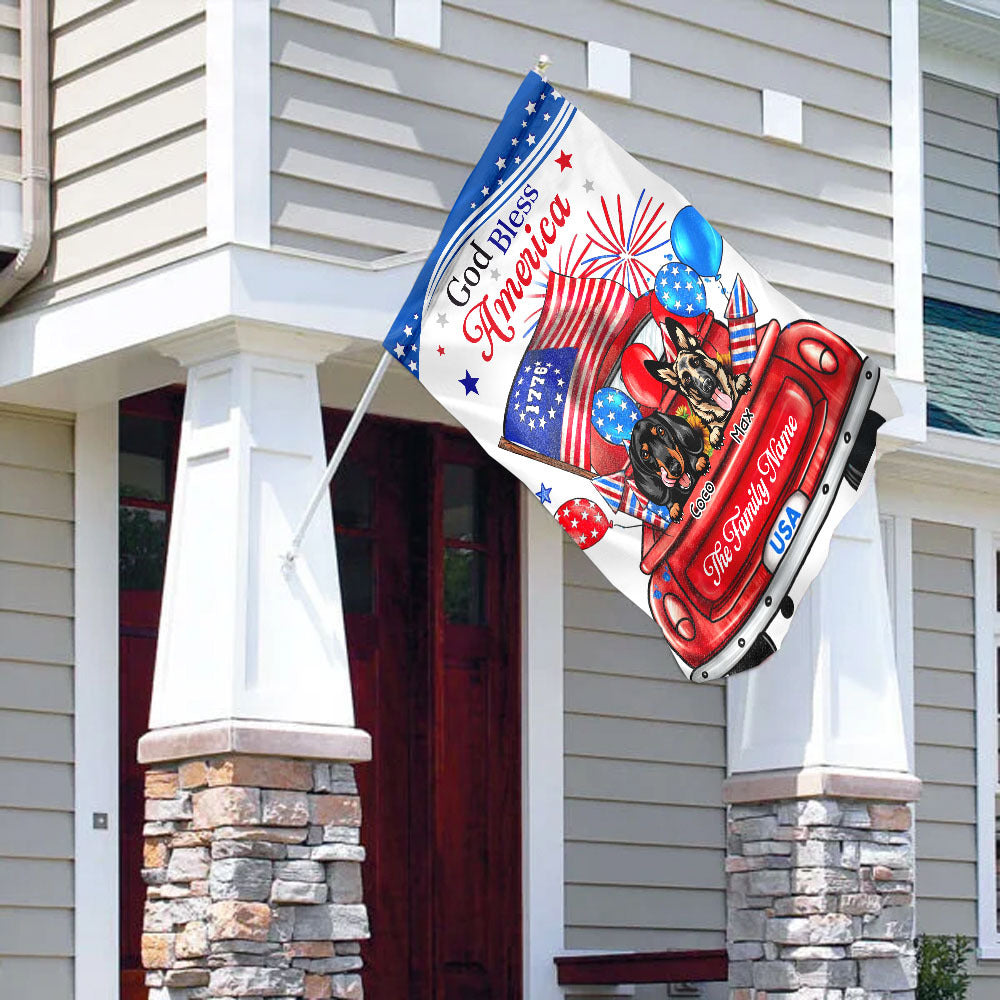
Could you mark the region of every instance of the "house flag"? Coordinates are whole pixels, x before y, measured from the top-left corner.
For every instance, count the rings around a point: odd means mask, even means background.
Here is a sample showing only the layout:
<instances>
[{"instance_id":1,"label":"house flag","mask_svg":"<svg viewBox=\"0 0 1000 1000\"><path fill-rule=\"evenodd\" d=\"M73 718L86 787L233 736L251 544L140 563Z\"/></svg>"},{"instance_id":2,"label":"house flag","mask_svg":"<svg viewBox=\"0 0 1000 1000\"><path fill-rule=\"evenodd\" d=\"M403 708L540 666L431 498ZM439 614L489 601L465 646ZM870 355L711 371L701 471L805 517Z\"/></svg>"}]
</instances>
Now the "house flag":
<instances>
[{"instance_id":1,"label":"house flag","mask_svg":"<svg viewBox=\"0 0 1000 1000\"><path fill-rule=\"evenodd\" d=\"M895 397L874 361L803 313L766 281L676 190L630 157L537 72L525 78L464 188L383 346L471 432L486 451L518 477L617 588L657 622L686 676L702 682L757 665L779 646L796 606L824 560L834 528L854 502L873 454L878 426L899 412Z\"/></svg>"}]
</instances>

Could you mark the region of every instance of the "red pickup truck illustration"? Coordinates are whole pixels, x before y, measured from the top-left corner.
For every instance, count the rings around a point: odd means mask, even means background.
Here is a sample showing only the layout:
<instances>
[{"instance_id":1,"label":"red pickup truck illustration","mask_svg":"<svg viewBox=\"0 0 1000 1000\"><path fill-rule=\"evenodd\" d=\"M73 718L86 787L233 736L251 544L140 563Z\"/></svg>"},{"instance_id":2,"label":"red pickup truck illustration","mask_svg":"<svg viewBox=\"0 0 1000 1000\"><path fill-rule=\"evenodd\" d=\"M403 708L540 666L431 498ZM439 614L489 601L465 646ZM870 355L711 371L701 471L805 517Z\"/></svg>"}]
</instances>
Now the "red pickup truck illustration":
<instances>
[{"instance_id":1,"label":"red pickup truck illustration","mask_svg":"<svg viewBox=\"0 0 1000 1000\"><path fill-rule=\"evenodd\" d=\"M722 322L705 306L703 284L680 263L659 273L671 286L635 297L617 282L550 273L543 307L509 394L500 447L586 478L609 508L642 521L641 569L648 577L649 609L686 673L699 682L756 666L775 650L816 568L803 572L811 551L821 560L833 527L853 500L874 451L877 428L885 421L872 407L880 369L841 338L813 321L757 323L752 297L739 276L735 278Z\"/></svg>"}]
</instances>

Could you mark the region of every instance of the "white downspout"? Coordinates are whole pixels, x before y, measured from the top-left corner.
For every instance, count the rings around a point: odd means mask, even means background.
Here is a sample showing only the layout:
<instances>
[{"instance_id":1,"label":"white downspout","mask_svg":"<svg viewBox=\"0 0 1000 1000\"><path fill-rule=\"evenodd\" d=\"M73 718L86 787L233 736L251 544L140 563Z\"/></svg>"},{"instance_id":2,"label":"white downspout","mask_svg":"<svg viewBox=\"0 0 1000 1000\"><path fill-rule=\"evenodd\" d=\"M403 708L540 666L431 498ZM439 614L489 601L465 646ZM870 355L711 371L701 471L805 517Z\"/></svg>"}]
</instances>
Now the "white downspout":
<instances>
[{"instance_id":1,"label":"white downspout","mask_svg":"<svg viewBox=\"0 0 1000 1000\"><path fill-rule=\"evenodd\" d=\"M21 96L22 220L22 243L17 255L0 272L0 308L6 303L39 273L48 255L51 240L50 196L49 90L49 20L47 0L20 0Z\"/></svg>"}]
</instances>

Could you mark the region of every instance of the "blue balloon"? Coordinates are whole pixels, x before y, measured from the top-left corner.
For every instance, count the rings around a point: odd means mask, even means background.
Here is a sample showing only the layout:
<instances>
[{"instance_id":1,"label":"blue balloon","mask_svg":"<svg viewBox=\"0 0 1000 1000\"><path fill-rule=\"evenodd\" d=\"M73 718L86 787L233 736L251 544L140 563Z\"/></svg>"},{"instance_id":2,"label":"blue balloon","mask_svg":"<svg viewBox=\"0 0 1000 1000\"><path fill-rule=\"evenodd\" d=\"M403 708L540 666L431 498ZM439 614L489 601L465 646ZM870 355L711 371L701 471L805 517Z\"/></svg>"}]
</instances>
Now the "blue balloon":
<instances>
[{"instance_id":1,"label":"blue balloon","mask_svg":"<svg viewBox=\"0 0 1000 1000\"><path fill-rule=\"evenodd\" d=\"M723 242L721 237L711 224L690 204L677 213L671 225L670 240L673 250L678 259L691 267L700 275L705 277L715 276L719 271L723 250Z\"/></svg>"}]
</instances>

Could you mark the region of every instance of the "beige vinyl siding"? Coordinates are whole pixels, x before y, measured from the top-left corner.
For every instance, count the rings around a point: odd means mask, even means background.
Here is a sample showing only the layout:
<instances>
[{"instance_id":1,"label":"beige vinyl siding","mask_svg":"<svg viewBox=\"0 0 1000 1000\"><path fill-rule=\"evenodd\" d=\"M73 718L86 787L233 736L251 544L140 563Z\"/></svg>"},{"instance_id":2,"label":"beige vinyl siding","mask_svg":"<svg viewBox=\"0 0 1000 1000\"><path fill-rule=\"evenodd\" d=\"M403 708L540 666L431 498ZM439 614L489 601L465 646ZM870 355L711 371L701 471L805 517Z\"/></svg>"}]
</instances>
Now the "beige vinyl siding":
<instances>
[{"instance_id":1,"label":"beige vinyl siding","mask_svg":"<svg viewBox=\"0 0 1000 1000\"><path fill-rule=\"evenodd\" d=\"M0 997L72 998L73 910L73 720L72 658L73 450L71 424L63 420L0 408Z\"/></svg>"},{"instance_id":2,"label":"beige vinyl siding","mask_svg":"<svg viewBox=\"0 0 1000 1000\"><path fill-rule=\"evenodd\" d=\"M725 765L725 706L723 685L692 686L673 663L653 622L613 589L580 551L567 540L565 547L565 693L565 911L567 948L627 950L721 947L725 936L724 856L725 852L725 811L721 804Z\"/></svg>"},{"instance_id":3,"label":"beige vinyl siding","mask_svg":"<svg viewBox=\"0 0 1000 1000\"><path fill-rule=\"evenodd\" d=\"M306 0L272 0L272 238L275 245L366 260L431 247L461 184L483 150L510 96L537 52L552 57L550 77L584 112L651 169L675 185L773 282L815 316L880 355L892 354L888 0L852 7L852 14L827 14L822 3L751 5L739 0L717 0L697 14L681 2L580 0L572 8L523 0L445 0L440 52L394 42L390 0L313 3ZM596 39L632 50L632 100L624 102L586 90L586 40ZM804 143L800 149L761 138L761 91L764 86L798 95L804 100Z\"/></svg>"},{"instance_id":4,"label":"beige vinyl siding","mask_svg":"<svg viewBox=\"0 0 1000 1000\"><path fill-rule=\"evenodd\" d=\"M109 284L195 253L204 246L206 219L205 186L205 0L113 0L54 0L52 10L53 243L45 271L17 301L17 308L34 307Z\"/></svg>"},{"instance_id":5,"label":"beige vinyl siding","mask_svg":"<svg viewBox=\"0 0 1000 1000\"><path fill-rule=\"evenodd\" d=\"M925 296L1000 312L1000 156L998 152L998 96L927 75L923 78L926 272L924 286Z\"/></svg>"},{"instance_id":6,"label":"beige vinyl siding","mask_svg":"<svg viewBox=\"0 0 1000 1000\"><path fill-rule=\"evenodd\" d=\"M20 181L21 175L20 132L21 128L20 69L20 5L18 0L0 0L0 179Z\"/></svg>"}]
</instances>

